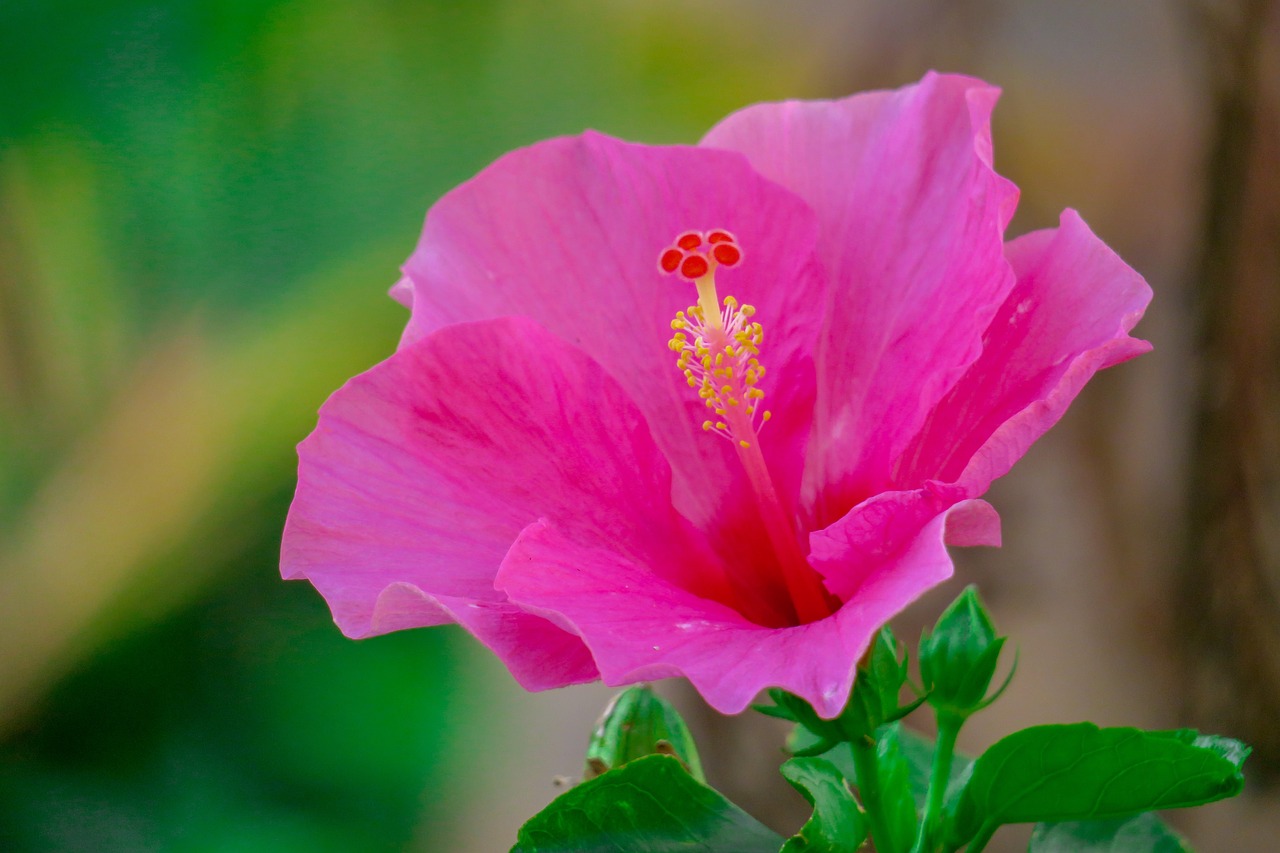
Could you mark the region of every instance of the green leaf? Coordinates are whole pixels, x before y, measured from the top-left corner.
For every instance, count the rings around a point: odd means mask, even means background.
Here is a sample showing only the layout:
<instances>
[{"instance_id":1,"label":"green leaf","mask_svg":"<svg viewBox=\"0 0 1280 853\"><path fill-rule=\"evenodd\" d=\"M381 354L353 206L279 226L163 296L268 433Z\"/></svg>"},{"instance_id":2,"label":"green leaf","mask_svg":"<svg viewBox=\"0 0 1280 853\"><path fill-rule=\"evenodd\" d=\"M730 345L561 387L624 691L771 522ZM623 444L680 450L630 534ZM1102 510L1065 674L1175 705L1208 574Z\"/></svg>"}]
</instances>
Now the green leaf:
<instances>
[{"instance_id":1,"label":"green leaf","mask_svg":"<svg viewBox=\"0 0 1280 853\"><path fill-rule=\"evenodd\" d=\"M787 840L780 853L851 853L859 848L866 839L868 834L865 818L851 792L845 775L829 760L818 758L797 758L784 763L781 768L782 775L814 808L813 814L797 835Z\"/></svg>"},{"instance_id":2,"label":"green leaf","mask_svg":"<svg viewBox=\"0 0 1280 853\"><path fill-rule=\"evenodd\" d=\"M882 727L876 734L876 760L885 818L893 838L904 842L902 849L908 848L918 832L918 816L910 779L912 772L910 763L903 753L900 743L901 726L894 724Z\"/></svg>"},{"instance_id":3,"label":"green leaf","mask_svg":"<svg viewBox=\"0 0 1280 853\"><path fill-rule=\"evenodd\" d=\"M639 758L565 792L523 826L511 853L679 853L692 850L720 853L777 853L784 840L716 792L694 780L677 759L663 754Z\"/></svg>"},{"instance_id":4,"label":"green leaf","mask_svg":"<svg viewBox=\"0 0 1280 853\"><path fill-rule=\"evenodd\" d=\"M705 780L694 741L686 725L674 707L644 683L630 687L615 696L602 715L590 739L586 756L585 778L589 779L645 755L663 754L678 757L693 777L701 783Z\"/></svg>"},{"instance_id":5,"label":"green leaf","mask_svg":"<svg viewBox=\"0 0 1280 853\"><path fill-rule=\"evenodd\" d=\"M982 829L1010 823L1118 818L1150 810L1195 806L1239 794L1245 782L1240 769L1249 748L1231 739L1199 736L1196 731L1146 732L1132 728L1100 728L1090 723L1029 727L997 742L974 763L972 775L957 805L952 840L968 841Z\"/></svg>"},{"instance_id":6,"label":"green leaf","mask_svg":"<svg viewBox=\"0 0 1280 853\"><path fill-rule=\"evenodd\" d=\"M1185 841L1154 814L1144 813L1128 819L1054 823L1043 823L1036 826L1027 853L1193 853Z\"/></svg>"}]
</instances>

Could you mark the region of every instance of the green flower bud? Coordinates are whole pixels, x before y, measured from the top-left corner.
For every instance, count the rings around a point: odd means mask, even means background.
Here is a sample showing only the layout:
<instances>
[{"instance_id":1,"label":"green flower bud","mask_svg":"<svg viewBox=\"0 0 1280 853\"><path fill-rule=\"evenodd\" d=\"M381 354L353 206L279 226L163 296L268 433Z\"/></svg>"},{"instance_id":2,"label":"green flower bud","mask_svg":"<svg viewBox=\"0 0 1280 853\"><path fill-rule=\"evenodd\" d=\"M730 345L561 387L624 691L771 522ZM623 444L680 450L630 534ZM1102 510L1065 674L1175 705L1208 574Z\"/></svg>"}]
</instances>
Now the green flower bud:
<instances>
[{"instance_id":1,"label":"green flower bud","mask_svg":"<svg viewBox=\"0 0 1280 853\"><path fill-rule=\"evenodd\" d=\"M615 696L601 717L590 739L586 756L585 779L591 779L637 758L653 754L665 754L677 757L697 782L706 782L691 734L685 723L673 706L644 683L628 688Z\"/></svg>"},{"instance_id":2,"label":"green flower bud","mask_svg":"<svg viewBox=\"0 0 1280 853\"><path fill-rule=\"evenodd\" d=\"M932 632L926 630L919 645L921 679L930 704L939 710L965 717L982 708L999 695L986 698L1006 638L998 636L993 623L974 587L970 585L940 616Z\"/></svg>"}]
</instances>

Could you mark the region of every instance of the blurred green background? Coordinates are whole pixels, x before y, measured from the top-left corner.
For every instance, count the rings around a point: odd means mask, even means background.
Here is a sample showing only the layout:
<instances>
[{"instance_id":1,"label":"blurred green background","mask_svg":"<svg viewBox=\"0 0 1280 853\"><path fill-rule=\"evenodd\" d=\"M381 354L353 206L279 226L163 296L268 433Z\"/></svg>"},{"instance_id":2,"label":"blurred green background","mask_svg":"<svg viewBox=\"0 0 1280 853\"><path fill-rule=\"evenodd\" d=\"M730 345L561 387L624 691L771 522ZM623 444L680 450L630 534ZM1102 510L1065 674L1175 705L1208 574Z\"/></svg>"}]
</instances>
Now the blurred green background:
<instances>
[{"instance_id":1,"label":"blurred green background","mask_svg":"<svg viewBox=\"0 0 1280 853\"><path fill-rule=\"evenodd\" d=\"M231 850L497 850L530 809L554 796L546 769L526 755L529 741L555 740L528 718L565 696L524 697L499 667L454 629L410 632L357 643L341 638L311 587L278 580L279 534L294 484L294 444L309 431L325 395L393 350L405 312L385 297L432 201L509 148L590 127L648 142L694 141L720 116L751 101L826 96L914 81L929 67L975 72L1007 87L997 122L996 157L1025 190L1016 231L1053 224L1060 207L1073 205L1157 287L1157 303L1144 331L1172 356L1108 381L1047 454L1085 457L1107 471L1095 488L1126 529L1164 530L1177 523L1189 428L1184 376L1197 321L1189 303L1215 118L1217 59L1178 4L944 2L853 3L248 0L8 0L0 5L0 851ZM1176 555L1121 540L1107 546L1147 589L1175 588ZM1174 700L1168 644L1154 642L1162 722L1196 705ZM1001 613L1001 568L988 559L972 566ZM1148 635L1148 599L1116 617L1137 636ZM1007 612L1040 612L1016 580L1004 589ZM711 754L738 735L701 721ZM602 692L568 694L588 720ZM554 759L560 772L575 773L580 756L570 748ZM1259 61L1274 62L1274 25ZM566 743L585 741L585 729L568 727Z\"/></svg>"}]
</instances>

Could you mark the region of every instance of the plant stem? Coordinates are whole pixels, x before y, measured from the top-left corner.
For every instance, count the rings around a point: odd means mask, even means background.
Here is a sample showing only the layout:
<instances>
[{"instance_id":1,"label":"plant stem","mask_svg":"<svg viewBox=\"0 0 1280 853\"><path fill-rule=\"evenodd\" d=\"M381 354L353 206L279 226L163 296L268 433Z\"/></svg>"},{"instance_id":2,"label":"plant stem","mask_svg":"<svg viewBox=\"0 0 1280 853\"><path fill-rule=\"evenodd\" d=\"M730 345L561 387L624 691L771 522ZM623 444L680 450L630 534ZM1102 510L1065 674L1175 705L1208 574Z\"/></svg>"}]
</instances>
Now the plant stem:
<instances>
[{"instance_id":1,"label":"plant stem","mask_svg":"<svg viewBox=\"0 0 1280 853\"><path fill-rule=\"evenodd\" d=\"M999 824L984 823L975 836L965 848L965 853L980 853L991 839L995 832L999 828Z\"/></svg>"},{"instance_id":2,"label":"plant stem","mask_svg":"<svg viewBox=\"0 0 1280 853\"><path fill-rule=\"evenodd\" d=\"M936 837L949 780L957 735L964 722L963 717L938 709L937 716L938 735L935 746L925 811L912 853L924 853L936 846Z\"/></svg>"},{"instance_id":3,"label":"plant stem","mask_svg":"<svg viewBox=\"0 0 1280 853\"><path fill-rule=\"evenodd\" d=\"M886 818L886 812L880 790L875 742L870 736L849 741L852 754L858 790L864 808L871 824L872 839L877 850L881 853L900 853L905 849L891 834Z\"/></svg>"}]
</instances>

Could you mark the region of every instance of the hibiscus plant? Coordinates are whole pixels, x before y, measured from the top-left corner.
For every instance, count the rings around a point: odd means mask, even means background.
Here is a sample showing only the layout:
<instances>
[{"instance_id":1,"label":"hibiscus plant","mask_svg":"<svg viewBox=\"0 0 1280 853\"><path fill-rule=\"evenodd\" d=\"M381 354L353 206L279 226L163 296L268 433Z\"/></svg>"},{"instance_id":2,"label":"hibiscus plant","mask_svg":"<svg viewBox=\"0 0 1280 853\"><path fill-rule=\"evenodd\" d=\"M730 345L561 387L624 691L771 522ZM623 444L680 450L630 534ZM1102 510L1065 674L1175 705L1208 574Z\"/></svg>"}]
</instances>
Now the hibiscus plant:
<instances>
[{"instance_id":1,"label":"hibiscus plant","mask_svg":"<svg viewBox=\"0 0 1280 853\"><path fill-rule=\"evenodd\" d=\"M963 594L919 644L920 683L909 692L907 658L886 623L954 570L947 546L999 545L999 516L981 496L1055 422L1093 374L1151 348L1128 334L1144 313L1151 289L1070 210L1056 227L1005 241L1019 191L993 168L990 117L999 91L973 78L931 73L915 85L838 100L754 105L724 119L695 146L634 145L593 131L511 152L436 202L392 295L410 310L396 353L332 394L300 449L299 483L283 537L282 574L309 580L328 601L338 627L350 637L456 622L493 650L520 684L533 691L595 680L621 686L680 676L720 713L741 713L766 690L773 704L757 708L795 723L794 755L781 772L815 806L812 820L784 841L705 785L692 740L672 708L641 685L623 692L592 741L585 780L524 826L516 851L849 851L980 850L1001 824L1038 821L1033 850L1179 850L1182 842L1147 812L1235 795L1246 749L1231 739L1069 724L1018 731L972 761L953 751L960 725L988 702L1004 643L973 591ZM936 714L937 744L904 729L901 718L926 703Z\"/></svg>"},{"instance_id":2,"label":"hibiscus plant","mask_svg":"<svg viewBox=\"0 0 1280 853\"><path fill-rule=\"evenodd\" d=\"M768 691L773 704L756 706L757 711L795 723L781 773L813 806L813 815L794 837L783 839L707 786L692 738L672 706L643 684L627 688L607 709L591 739L584 780L524 825L513 853L703 850L748 853L841 853L858 850L872 840L880 853L981 850L1000 825L1034 822L1032 853L1080 851L1185 851L1191 848L1152 811L1197 805L1233 796L1243 788L1242 765L1249 749L1237 741L1187 730L1147 732L1132 728L1100 728L1090 723L1032 726L1000 740L975 759L955 752L956 736L966 720L996 699L1012 677L1012 668L1000 687L990 690L1003 644L974 589L969 587L946 611L919 645L920 685L910 684L904 650L888 627L881 629L858 670L850 703L835 719L823 719L806 700L778 688ZM901 720L926 702L934 714L937 739L931 740L905 727Z\"/></svg>"}]
</instances>

